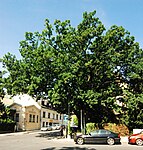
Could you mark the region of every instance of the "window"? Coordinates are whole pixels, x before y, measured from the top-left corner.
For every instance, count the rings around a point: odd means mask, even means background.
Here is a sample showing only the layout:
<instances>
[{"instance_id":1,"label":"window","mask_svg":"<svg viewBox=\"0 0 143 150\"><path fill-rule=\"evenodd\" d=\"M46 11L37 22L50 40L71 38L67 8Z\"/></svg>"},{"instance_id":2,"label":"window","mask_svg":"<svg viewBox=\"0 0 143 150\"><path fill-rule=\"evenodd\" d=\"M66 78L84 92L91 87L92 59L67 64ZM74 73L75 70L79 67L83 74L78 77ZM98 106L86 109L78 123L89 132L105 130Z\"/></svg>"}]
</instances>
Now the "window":
<instances>
[{"instance_id":1,"label":"window","mask_svg":"<svg viewBox=\"0 0 143 150\"><path fill-rule=\"evenodd\" d=\"M44 101L43 101L41 103L44 107Z\"/></svg>"},{"instance_id":2,"label":"window","mask_svg":"<svg viewBox=\"0 0 143 150\"><path fill-rule=\"evenodd\" d=\"M32 122L32 114L29 114L29 122Z\"/></svg>"},{"instance_id":3,"label":"window","mask_svg":"<svg viewBox=\"0 0 143 150\"><path fill-rule=\"evenodd\" d=\"M38 123L39 116L37 114L37 121L36 119L36 115L29 114L29 122L34 122L32 123L37 122Z\"/></svg>"},{"instance_id":4,"label":"window","mask_svg":"<svg viewBox=\"0 0 143 150\"><path fill-rule=\"evenodd\" d=\"M19 122L19 113L16 113L16 122Z\"/></svg>"},{"instance_id":5,"label":"window","mask_svg":"<svg viewBox=\"0 0 143 150\"><path fill-rule=\"evenodd\" d=\"M97 131L92 131L90 134L93 136L99 134L99 130L95 130Z\"/></svg>"},{"instance_id":6,"label":"window","mask_svg":"<svg viewBox=\"0 0 143 150\"><path fill-rule=\"evenodd\" d=\"M55 114L53 112L53 119L55 119Z\"/></svg>"},{"instance_id":7,"label":"window","mask_svg":"<svg viewBox=\"0 0 143 150\"><path fill-rule=\"evenodd\" d=\"M100 130L99 134L111 134L110 131L102 130Z\"/></svg>"},{"instance_id":8,"label":"window","mask_svg":"<svg viewBox=\"0 0 143 150\"><path fill-rule=\"evenodd\" d=\"M101 134L106 134L106 131L102 130L98 133Z\"/></svg>"},{"instance_id":9,"label":"window","mask_svg":"<svg viewBox=\"0 0 143 150\"><path fill-rule=\"evenodd\" d=\"M33 115L33 122L35 122L35 115Z\"/></svg>"},{"instance_id":10,"label":"window","mask_svg":"<svg viewBox=\"0 0 143 150\"><path fill-rule=\"evenodd\" d=\"M38 120L39 118L37 114L37 116L37 122L38 124Z\"/></svg>"},{"instance_id":11,"label":"window","mask_svg":"<svg viewBox=\"0 0 143 150\"><path fill-rule=\"evenodd\" d=\"M58 121L58 115L57 113L56 118Z\"/></svg>"},{"instance_id":12,"label":"window","mask_svg":"<svg viewBox=\"0 0 143 150\"><path fill-rule=\"evenodd\" d=\"M45 118L46 114L47 113L43 112L43 118Z\"/></svg>"},{"instance_id":13,"label":"window","mask_svg":"<svg viewBox=\"0 0 143 150\"><path fill-rule=\"evenodd\" d=\"M48 113L48 118L50 118L50 113Z\"/></svg>"}]
</instances>

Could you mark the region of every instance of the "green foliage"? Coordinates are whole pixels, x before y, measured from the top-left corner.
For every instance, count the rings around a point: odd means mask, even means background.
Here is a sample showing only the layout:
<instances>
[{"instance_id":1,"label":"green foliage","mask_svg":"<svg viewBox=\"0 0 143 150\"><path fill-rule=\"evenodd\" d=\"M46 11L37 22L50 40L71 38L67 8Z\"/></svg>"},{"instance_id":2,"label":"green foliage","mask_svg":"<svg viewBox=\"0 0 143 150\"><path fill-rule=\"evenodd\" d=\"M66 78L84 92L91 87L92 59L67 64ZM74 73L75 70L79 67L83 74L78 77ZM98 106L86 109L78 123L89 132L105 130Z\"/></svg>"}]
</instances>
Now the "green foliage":
<instances>
[{"instance_id":1,"label":"green foliage","mask_svg":"<svg viewBox=\"0 0 143 150\"><path fill-rule=\"evenodd\" d=\"M4 71L0 71L0 102L2 100L5 94L4 89L4 82L5 84L4 79L3 77L6 72ZM2 60L0 58L0 64Z\"/></svg>"},{"instance_id":2,"label":"green foliage","mask_svg":"<svg viewBox=\"0 0 143 150\"><path fill-rule=\"evenodd\" d=\"M11 123L15 123L15 121L11 120L13 119L7 118L5 119L0 119L0 123L8 123L6 124Z\"/></svg>"},{"instance_id":3,"label":"green foliage","mask_svg":"<svg viewBox=\"0 0 143 150\"><path fill-rule=\"evenodd\" d=\"M14 121L9 118L10 110L10 108L6 107L3 102L0 101L0 123L13 123Z\"/></svg>"},{"instance_id":4,"label":"green foliage","mask_svg":"<svg viewBox=\"0 0 143 150\"><path fill-rule=\"evenodd\" d=\"M5 110L5 104L4 106L3 102L0 101L0 117L4 114Z\"/></svg>"},{"instance_id":5,"label":"green foliage","mask_svg":"<svg viewBox=\"0 0 143 150\"><path fill-rule=\"evenodd\" d=\"M125 90L126 96L125 98L126 102L125 100L126 108L125 106L123 116L125 124L129 127L130 131L134 128L142 128L143 126L142 117L143 119L143 94L133 94L132 92L126 91Z\"/></svg>"},{"instance_id":6,"label":"green foliage","mask_svg":"<svg viewBox=\"0 0 143 150\"><path fill-rule=\"evenodd\" d=\"M74 124L73 125L78 127L78 119L76 115L71 115L70 123Z\"/></svg>"},{"instance_id":7,"label":"green foliage","mask_svg":"<svg viewBox=\"0 0 143 150\"><path fill-rule=\"evenodd\" d=\"M29 32L25 32L25 40L21 41L19 50L23 59L18 60L15 56L9 53L4 56L2 60L4 68L9 72L8 77L4 78L3 87L6 87L8 93L13 95L19 93L27 93L37 98L37 99L41 97L50 99L50 103L55 107L55 109L62 113L67 113L70 111L74 111L79 115L80 109L84 110L87 115L89 120L93 119L98 121L97 123L101 125L106 122L122 122L132 126L138 125L142 125L141 120L142 117L139 112L142 108L143 74L143 50L141 49L133 36L121 26L112 25L107 31L102 23L96 15L96 11L83 13L83 19L76 28L72 26L69 20L61 21L56 19L52 26L47 18L45 21L45 27L41 33L37 32L33 33ZM118 106L116 102L116 96L122 96L123 107ZM121 87L121 84L126 84L128 85L126 89ZM113 120L113 112L119 113ZM93 118L93 114L89 112L92 110L96 117ZM138 114L137 117L134 115Z\"/></svg>"},{"instance_id":8,"label":"green foliage","mask_svg":"<svg viewBox=\"0 0 143 150\"><path fill-rule=\"evenodd\" d=\"M72 131L70 126L70 122L68 122L68 126L67 129L68 133L66 134L71 135L72 133Z\"/></svg>"},{"instance_id":9,"label":"green foliage","mask_svg":"<svg viewBox=\"0 0 143 150\"><path fill-rule=\"evenodd\" d=\"M87 134L90 133L90 132L95 130L96 128L97 130L96 125L95 123L87 123L86 126L86 132Z\"/></svg>"}]
</instances>

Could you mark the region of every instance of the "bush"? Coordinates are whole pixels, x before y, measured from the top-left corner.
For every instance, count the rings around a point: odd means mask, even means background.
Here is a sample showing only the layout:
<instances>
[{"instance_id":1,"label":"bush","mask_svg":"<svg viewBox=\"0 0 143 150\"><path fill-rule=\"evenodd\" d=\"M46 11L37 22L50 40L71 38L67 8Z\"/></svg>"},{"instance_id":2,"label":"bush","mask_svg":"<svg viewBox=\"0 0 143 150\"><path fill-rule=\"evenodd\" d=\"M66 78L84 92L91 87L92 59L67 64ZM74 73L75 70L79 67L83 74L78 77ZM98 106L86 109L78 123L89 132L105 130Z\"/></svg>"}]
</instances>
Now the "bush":
<instances>
[{"instance_id":1,"label":"bush","mask_svg":"<svg viewBox=\"0 0 143 150\"><path fill-rule=\"evenodd\" d=\"M129 130L127 126L123 124L108 123L107 123L103 125L103 128L114 132L116 133L120 133L121 136L124 136L129 135ZM86 132L87 134L94 130L98 129L98 125L95 123L87 123L86 126Z\"/></svg>"},{"instance_id":2,"label":"bush","mask_svg":"<svg viewBox=\"0 0 143 150\"><path fill-rule=\"evenodd\" d=\"M94 123L87 123L86 126L86 132L87 134L96 129L97 129L96 124Z\"/></svg>"},{"instance_id":3,"label":"bush","mask_svg":"<svg viewBox=\"0 0 143 150\"><path fill-rule=\"evenodd\" d=\"M120 133L121 136L129 135L129 130L126 125L122 124L108 123L106 124L104 124L104 129L105 129L118 133Z\"/></svg>"},{"instance_id":4,"label":"bush","mask_svg":"<svg viewBox=\"0 0 143 150\"><path fill-rule=\"evenodd\" d=\"M12 120L8 118L9 119L0 119L0 133L13 132L14 132L15 124L16 123Z\"/></svg>"},{"instance_id":5,"label":"bush","mask_svg":"<svg viewBox=\"0 0 143 150\"><path fill-rule=\"evenodd\" d=\"M0 123L14 123L16 122L8 118L6 119L0 119Z\"/></svg>"}]
</instances>

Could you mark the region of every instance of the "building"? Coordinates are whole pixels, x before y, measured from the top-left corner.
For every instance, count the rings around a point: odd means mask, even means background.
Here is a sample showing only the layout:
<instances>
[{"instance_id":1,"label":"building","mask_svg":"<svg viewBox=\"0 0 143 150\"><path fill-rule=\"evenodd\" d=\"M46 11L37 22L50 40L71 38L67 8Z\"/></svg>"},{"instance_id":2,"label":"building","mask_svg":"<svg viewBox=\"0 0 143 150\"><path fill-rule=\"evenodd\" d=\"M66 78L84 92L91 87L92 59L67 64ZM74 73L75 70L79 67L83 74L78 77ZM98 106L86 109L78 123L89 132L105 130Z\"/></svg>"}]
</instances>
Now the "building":
<instances>
[{"instance_id":1,"label":"building","mask_svg":"<svg viewBox=\"0 0 143 150\"><path fill-rule=\"evenodd\" d=\"M19 94L21 95L17 95L11 98L9 96L5 96L4 100L3 98L3 103L7 106L8 106L13 110L15 111L13 118L16 122L16 129L17 131L34 130L38 130L42 127L49 125L59 124L63 124L64 115L59 113L51 107L47 100L39 100L38 102L30 96L26 94Z\"/></svg>"},{"instance_id":2,"label":"building","mask_svg":"<svg viewBox=\"0 0 143 150\"><path fill-rule=\"evenodd\" d=\"M55 124L63 124L64 116L64 115L59 113L50 106L48 100L39 100L38 103L41 107L41 127L48 126L46 125L51 125L51 126Z\"/></svg>"},{"instance_id":3,"label":"building","mask_svg":"<svg viewBox=\"0 0 143 150\"><path fill-rule=\"evenodd\" d=\"M21 130L35 130L40 129L40 124L41 126L40 120L41 112L41 108L39 104L38 106L38 103L30 96L26 94L22 94L24 95L19 95L15 96L12 98L13 102L10 106L11 109L16 110L16 113L14 115L14 119L16 122L17 127L16 127L18 131Z\"/></svg>"}]
</instances>

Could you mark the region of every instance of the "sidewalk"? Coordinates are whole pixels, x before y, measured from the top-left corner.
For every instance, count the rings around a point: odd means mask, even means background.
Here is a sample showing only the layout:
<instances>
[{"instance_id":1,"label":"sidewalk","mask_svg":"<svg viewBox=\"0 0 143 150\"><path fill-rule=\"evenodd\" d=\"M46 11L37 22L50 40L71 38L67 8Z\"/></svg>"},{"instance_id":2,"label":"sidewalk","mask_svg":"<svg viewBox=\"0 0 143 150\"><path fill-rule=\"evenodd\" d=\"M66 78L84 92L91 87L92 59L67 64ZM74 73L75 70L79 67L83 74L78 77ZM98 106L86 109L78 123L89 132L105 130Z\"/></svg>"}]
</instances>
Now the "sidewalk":
<instances>
[{"instance_id":1,"label":"sidewalk","mask_svg":"<svg viewBox=\"0 0 143 150\"><path fill-rule=\"evenodd\" d=\"M4 133L0 133L0 138L2 136L6 136L19 135L32 133L39 132L39 129L38 131L36 130L34 131L24 131L18 132Z\"/></svg>"}]
</instances>

